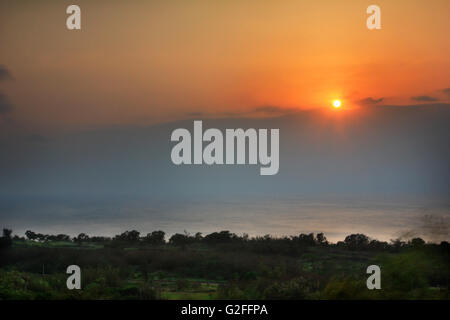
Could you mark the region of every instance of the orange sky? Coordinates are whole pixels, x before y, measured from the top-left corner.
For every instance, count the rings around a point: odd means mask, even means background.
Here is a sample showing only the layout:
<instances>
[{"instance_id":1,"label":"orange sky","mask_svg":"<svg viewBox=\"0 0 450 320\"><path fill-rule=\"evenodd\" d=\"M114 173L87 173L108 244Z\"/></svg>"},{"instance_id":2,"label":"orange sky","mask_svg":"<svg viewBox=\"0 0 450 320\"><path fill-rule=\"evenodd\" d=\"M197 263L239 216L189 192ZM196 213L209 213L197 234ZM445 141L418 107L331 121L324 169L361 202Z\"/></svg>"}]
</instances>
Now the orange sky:
<instances>
[{"instance_id":1,"label":"orange sky","mask_svg":"<svg viewBox=\"0 0 450 320\"><path fill-rule=\"evenodd\" d=\"M337 98L342 99L345 106L351 106L355 100L385 97L386 103L411 104L410 96L439 95L438 91L450 86L450 42L448 37L450 4L449 0L341 1L328 0L264 1L151 1L77 1L82 10L82 31L68 31L65 26L67 3L51 1L10 1L0 3L0 63L10 71L15 80L0 83L0 91L6 94L14 105L14 123L35 128L69 128L113 124L146 124L181 118L191 112L218 113L240 111L267 105L294 108L330 107L330 100ZM370 31L366 28L366 7L371 4L380 5L382 14L382 30Z\"/></svg>"}]
</instances>

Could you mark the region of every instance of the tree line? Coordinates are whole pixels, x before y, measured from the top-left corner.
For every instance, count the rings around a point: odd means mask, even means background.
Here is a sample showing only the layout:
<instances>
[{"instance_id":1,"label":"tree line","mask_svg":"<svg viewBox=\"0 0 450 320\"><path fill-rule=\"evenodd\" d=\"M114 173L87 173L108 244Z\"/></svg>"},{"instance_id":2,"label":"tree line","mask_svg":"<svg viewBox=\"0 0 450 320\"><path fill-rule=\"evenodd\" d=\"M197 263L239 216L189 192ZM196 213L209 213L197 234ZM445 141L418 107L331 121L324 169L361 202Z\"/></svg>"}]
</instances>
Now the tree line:
<instances>
[{"instance_id":1,"label":"tree line","mask_svg":"<svg viewBox=\"0 0 450 320\"><path fill-rule=\"evenodd\" d=\"M241 236L226 230L211 233L204 236L199 232L192 235L187 232L173 234L166 242L166 232L159 230L142 235L139 231L135 230L126 231L113 237L97 236L90 236L84 232L74 237L64 234L59 234L55 235L38 233L28 230L25 233L25 237L20 237L17 235L12 236L12 230L8 229L3 229L3 235L0 239L0 246L2 248L11 246L13 240L19 241L54 242L60 241L80 244L87 243L101 243L105 245L114 245L118 246L123 245L171 245L183 247L196 244L218 245L247 244L252 244L269 247L275 245L289 247L310 247L317 246L346 248L350 250L373 250L377 251L390 250L396 250L405 247L419 247L426 244L422 238L417 237L408 241L404 241L400 239L394 239L389 242L373 239L363 234L352 234L345 237L344 241L340 241L336 243L330 243L323 233L318 233L300 234L296 236L274 237L270 235L250 237L246 233ZM448 242L443 241L440 245L449 246Z\"/></svg>"}]
</instances>

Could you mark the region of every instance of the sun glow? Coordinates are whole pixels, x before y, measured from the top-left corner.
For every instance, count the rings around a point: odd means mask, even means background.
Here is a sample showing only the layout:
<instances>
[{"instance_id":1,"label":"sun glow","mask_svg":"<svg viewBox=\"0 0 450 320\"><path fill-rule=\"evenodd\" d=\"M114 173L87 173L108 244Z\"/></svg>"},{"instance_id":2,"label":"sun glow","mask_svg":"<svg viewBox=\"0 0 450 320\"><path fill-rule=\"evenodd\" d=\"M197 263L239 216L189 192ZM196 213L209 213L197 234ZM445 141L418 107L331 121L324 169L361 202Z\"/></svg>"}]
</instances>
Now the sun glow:
<instances>
[{"instance_id":1,"label":"sun glow","mask_svg":"<svg viewBox=\"0 0 450 320\"><path fill-rule=\"evenodd\" d=\"M340 108L342 103L341 102L340 100L334 100L333 103L334 108Z\"/></svg>"}]
</instances>

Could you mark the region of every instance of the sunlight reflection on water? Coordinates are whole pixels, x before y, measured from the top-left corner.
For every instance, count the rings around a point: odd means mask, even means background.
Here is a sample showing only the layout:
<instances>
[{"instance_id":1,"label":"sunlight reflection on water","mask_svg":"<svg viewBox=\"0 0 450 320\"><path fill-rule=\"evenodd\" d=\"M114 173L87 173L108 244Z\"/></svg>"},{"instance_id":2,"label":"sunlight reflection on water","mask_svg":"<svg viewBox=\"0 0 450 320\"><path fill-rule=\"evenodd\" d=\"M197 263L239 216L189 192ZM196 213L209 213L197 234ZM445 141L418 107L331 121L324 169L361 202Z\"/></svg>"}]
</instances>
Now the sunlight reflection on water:
<instances>
[{"instance_id":1,"label":"sunlight reflection on water","mask_svg":"<svg viewBox=\"0 0 450 320\"><path fill-rule=\"evenodd\" d=\"M423 216L428 215L441 217L445 225L443 234L433 237L435 241L448 240L448 222L450 218L450 210L449 205L416 203L334 200L321 201L297 198L265 199L228 200L220 199L176 201L150 200L94 201L89 202L63 201L16 204L2 207L0 216L4 225L13 229L15 234L22 234L28 229L43 233L65 233L73 236L83 232L93 235L103 235L110 236L126 230L136 229L143 234L156 230L163 230L169 235L186 231L192 234L199 232L205 234L216 231L227 230L239 234L247 233L251 236L270 234L275 236L296 235L300 233L323 232L331 242L343 240L346 235L353 233L363 233L373 238L388 241L408 232L426 239L434 236L422 232Z\"/></svg>"}]
</instances>

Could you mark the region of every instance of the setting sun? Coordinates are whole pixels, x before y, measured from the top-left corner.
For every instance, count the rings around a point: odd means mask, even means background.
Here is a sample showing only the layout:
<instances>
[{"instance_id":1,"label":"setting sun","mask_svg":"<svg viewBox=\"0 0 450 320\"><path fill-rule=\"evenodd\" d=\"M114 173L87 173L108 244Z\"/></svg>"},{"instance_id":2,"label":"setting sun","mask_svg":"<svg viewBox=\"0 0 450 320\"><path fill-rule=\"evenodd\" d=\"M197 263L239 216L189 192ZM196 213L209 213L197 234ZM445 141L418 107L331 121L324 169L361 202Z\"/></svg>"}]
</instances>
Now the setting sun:
<instances>
[{"instance_id":1,"label":"setting sun","mask_svg":"<svg viewBox=\"0 0 450 320\"><path fill-rule=\"evenodd\" d=\"M333 106L336 108L340 108L341 106L341 101L339 100L334 100L333 102Z\"/></svg>"}]
</instances>

